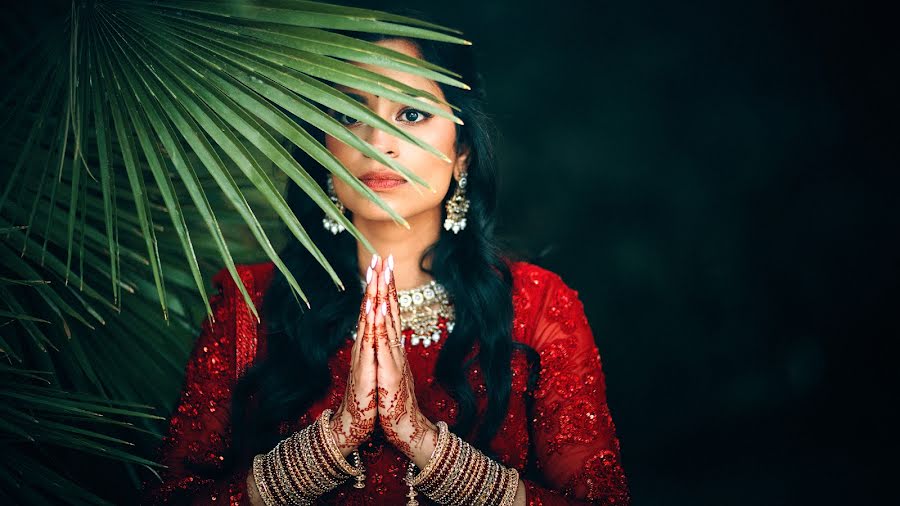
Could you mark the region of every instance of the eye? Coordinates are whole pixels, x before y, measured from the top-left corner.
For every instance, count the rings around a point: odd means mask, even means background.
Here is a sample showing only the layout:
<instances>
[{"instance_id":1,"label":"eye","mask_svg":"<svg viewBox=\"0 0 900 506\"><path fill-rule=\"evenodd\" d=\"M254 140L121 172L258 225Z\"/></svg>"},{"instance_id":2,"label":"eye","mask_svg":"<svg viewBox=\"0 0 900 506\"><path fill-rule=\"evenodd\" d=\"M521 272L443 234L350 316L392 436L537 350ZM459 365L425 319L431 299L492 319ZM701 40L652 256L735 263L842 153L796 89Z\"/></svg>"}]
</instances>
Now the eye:
<instances>
[{"instance_id":1,"label":"eye","mask_svg":"<svg viewBox=\"0 0 900 506\"><path fill-rule=\"evenodd\" d=\"M433 116L432 114L412 108L408 108L401 112L401 117L403 121L414 124L422 122Z\"/></svg>"},{"instance_id":2,"label":"eye","mask_svg":"<svg viewBox=\"0 0 900 506\"><path fill-rule=\"evenodd\" d=\"M331 109L330 113L337 121L343 125L348 126L358 122L358 120L354 118L343 113L338 112Z\"/></svg>"}]
</instances>

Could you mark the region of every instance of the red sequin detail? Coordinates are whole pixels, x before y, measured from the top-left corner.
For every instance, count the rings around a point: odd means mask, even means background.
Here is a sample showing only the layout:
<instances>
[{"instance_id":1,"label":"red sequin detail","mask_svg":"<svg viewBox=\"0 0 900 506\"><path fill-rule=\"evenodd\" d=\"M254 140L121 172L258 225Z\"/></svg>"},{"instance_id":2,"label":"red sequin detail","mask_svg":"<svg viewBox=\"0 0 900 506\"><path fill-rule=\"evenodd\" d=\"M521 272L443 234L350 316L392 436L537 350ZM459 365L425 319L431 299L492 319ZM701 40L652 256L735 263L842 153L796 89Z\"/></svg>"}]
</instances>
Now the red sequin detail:
<instances>
[{"instance_id":1,"label":"red sequin detail","mask_svg":"<svg viewBox=\"0 0 900 506\"><path fill-rule=\"evenodd\" d=\"M628 504L630 500L613 422L606 403L604 377L597 348L578 296L555 274L529 263L512 263L514 319L512 323L513 339L530 345L541 355L541 372L531 413L526 410L527 364L524 353L515 353L512 362L512 386L508 414L490 445L504 465L518 468L526 487L527 505L584 504ZM263 326L251 312L225 269L212 278L222 291L211 298L216 322L205 321L186 370L186 383L162 447L162 462L168 466L163 483L148 487L147 501L171 504L223 504L222 498L229 498L231 504L246 504L246 470L220 482L201 479L191 474L184 465L187 461L217 466L230 440L228 423L230 391L237 377L251 364L264 343ZM350 480L319 499L321 504L405 504L407 488L402 480L407 460L377 432L359 448L367 473L366 488L354 489ZM441 339L427 348L406 344L420 408L428 419L454 422L458 413L455 401L434 379L434 369L439 351L448 337L445 329ZM337 408L344 391L352 342L350 338L328 361L333 381L330 391L295 422L281 424L284 435L310 424L325 408ZM258 310L274 269L271 263L238 266L238 272ZM476 394L479 416L486 410L486 391L481 372L477 364L468 374ZM537 473L523 473L533 459ZM433 504L420 494L420 504ZM477 344L469 356L477 354Z\"/></svg>"}]
</instances>

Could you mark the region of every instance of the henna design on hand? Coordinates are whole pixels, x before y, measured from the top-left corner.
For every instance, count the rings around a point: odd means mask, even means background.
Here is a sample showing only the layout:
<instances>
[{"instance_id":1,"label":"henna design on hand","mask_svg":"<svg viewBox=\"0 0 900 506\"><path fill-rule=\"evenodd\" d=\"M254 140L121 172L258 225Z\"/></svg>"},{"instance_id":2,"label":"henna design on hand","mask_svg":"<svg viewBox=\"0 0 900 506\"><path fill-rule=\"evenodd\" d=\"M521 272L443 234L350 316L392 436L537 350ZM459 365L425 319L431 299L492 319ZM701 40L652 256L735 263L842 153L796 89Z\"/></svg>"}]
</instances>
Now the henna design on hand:
<instances>
[{"instance_id":1,"label":"henna design on hand","mask_svg":"<svg viewBox=\"0 0 900 506\"><path fill-rule=\"evenodd\" d=\"M421 413L415 393L414 378L409 363L406 359L405 350L401 351L394 348L393 353L399 353L399 366L402 372L395 392L390 396L386 389L379 385L379 418L386 437L399 450L409 457L413 454L412 447L421 448L427 434L429 422ZM395 314L394 308L399 308L396 286L392 275L387 287L388 293L386 322L389 324L395 340L399 342L401 329L399 314ZM390 341L387 329L379 329L379 338L383 338L385 343ZM407 441L399 434L400 430L410 435ZM408 418L407 426L403 427L403 421Z\"/></svg>"}]
</instances>

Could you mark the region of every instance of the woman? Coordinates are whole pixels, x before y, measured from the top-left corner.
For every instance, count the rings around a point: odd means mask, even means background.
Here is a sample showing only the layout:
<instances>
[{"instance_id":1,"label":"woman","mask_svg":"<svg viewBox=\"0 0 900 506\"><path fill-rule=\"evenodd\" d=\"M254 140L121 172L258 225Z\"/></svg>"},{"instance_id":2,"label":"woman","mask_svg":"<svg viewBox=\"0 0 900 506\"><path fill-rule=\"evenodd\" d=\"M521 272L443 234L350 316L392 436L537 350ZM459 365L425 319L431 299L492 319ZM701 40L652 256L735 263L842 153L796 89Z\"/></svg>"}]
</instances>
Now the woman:
<instances>
[{"instance_id":1,"label":"woman","mask_svg":"<svg viewBox=\"0 0 900 506\"><path fill-rule=\"evenodd\" d=\"M362 153L330 136L320 138L329 151L409 222L410 230L397 225L388 214L300 152L295 155L378 250L375 257L315 207L295 185L289 185L287 200L347 286L340 292L301 245L290 243L281 255L310 297L312 309L300 308L281 274L269 263L240 266L239 274L264 318L257 323L225 269L213 278L221 292L213 297L215 322L205 321L186 373L186 385L170 423L170 431L162 447L163 483L150 488L148 502L204 504L422 504L628 504L629 498L613 423L605 401L605 387L599 354L576 292L547 270L500 256L493 234L496 177L480 86L471 61L471 48L400 38L367 36L380 45L460 72L473 88L468 92L403 72L359 64L365 68L427 91L457 106L464 125L373 95L344 88L382 117L441 150L451 161L445 162L415 146L332 110L332 117L422 178L437 192L426 192Z\"/></svg>"}]
</instances>

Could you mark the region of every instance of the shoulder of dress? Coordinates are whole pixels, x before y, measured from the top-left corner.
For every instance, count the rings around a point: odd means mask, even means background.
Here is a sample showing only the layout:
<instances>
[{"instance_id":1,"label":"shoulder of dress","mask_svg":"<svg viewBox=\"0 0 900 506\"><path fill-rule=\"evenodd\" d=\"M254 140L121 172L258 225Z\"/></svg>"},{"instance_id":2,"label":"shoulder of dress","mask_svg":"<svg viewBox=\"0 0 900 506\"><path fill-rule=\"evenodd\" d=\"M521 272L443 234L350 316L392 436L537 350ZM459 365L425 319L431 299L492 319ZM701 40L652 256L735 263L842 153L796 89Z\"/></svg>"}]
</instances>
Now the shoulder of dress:
<instances>
[{"instance_id":1,"label":"shoulder of dress","mask_svg":"<svg viewBox=\"0 0 900 506\"><path fill-rule=\"evenodd\" d=\"M513 334L513 339L527 344L531 344L534 331L539 317L549 299L562 288L568 289L559 275L535 264L523 261L509 262L510 271L513 279L512 288L512 294L514 311Z\"/></svg>"},{"instance_id":2,"label":"shoulder of dress","mask_svg":"<svg viewBox=\"0 0 900 506\"><path fill-rule=\"evenodd\" d=\"M246 288L249 292L263 291L267 288L272 279L274 272L274 265L272 261L249 264L235 264L235 269L239 277ZM223 293L236 291L237 287L227 267L224 267L212 276L213 287L221 289Z\"/></svg>"},{"instance_id":3,"label":"shoulder of dress","mask_svg":"<svg viewBox=\"0 0 900 506\"><path fill-rule=\"evenodd\" d=\"M225 301L224 310L232 320L233 344L235 348L235 370L238 377L255 360L259 348L264 338L264 332L260 332L261 320L254 316L242 296L228 269L224 267L212 277L213 286L218 289ZM241 281L245 287L257 311L260 315L263 298L272 280L274 272L274 265L271 261L251 264L236 264L235 269Z\"/></svg>"},{"instance_id":4,"label":"shoulder of dress","mask_svg":"<svg viewBox=\"0 0 900 506\"><path fill-rule=\"evenodd\" d=\"M544 292L548 287L552 286L565 285L560 276L554 272L529 262L523 261L516 261L509 264L513 279L513 288L514 292L525 290L532 293L539 292Z\"/></svg>"}]
</instances>

